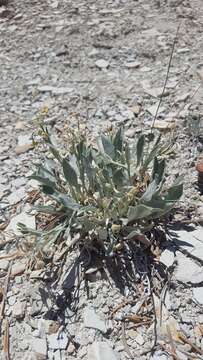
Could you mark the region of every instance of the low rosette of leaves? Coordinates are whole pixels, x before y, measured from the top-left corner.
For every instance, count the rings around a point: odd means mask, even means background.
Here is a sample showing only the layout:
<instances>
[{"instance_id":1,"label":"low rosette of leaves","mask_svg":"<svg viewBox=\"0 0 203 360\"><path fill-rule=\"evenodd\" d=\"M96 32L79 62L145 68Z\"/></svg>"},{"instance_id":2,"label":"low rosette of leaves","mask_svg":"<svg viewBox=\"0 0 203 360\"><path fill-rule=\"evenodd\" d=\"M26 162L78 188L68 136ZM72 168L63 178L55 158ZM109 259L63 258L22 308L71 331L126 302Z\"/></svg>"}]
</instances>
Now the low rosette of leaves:
<instances>
[{"instance_id":1,"label":"low rosette of leaves","mask_svg":"<svg viewBox=\"0 0 203 360\"><path fill-rule=\"evenodd\" d=\"M177 179L171 187L166 187L165 164L165 156L169 148L162 145L161 136L156 137L152 134L140 135L132 147L125 141L123 128L119 128L115 133L103 134L98 138L97 146L90 144L84 136L73 136L68 151L64 154L56 148L46 127L41 125L41 135L44 141L48 146L52 157L45 159L44 164L39 166L31 178L38 181L42 191L51 201L51 205L36 206L35 208L39 213L50 214L54 217L53 226L49 226L49 230L39 230L33 231L22 224L18 225L24 234L30 233L36 235L36 248L44 250L57 243L62 238L71 249L77 241L90 249L94 248L110 256L116 251L121 251L128 241L138 241L144 243L147 247L150 243L146 235L154 225L154 221L162 217L169 212L182 195L183 187L181 179Z\"/></svg>"}]
</instances>

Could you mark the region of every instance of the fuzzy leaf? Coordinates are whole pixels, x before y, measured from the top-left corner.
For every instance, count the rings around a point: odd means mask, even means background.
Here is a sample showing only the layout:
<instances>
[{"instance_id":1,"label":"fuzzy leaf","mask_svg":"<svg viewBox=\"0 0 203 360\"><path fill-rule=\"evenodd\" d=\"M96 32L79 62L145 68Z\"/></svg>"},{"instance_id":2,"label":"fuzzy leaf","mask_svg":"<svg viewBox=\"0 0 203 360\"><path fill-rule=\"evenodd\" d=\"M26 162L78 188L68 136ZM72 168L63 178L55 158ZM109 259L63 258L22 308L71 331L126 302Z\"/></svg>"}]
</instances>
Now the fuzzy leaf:
<instances>
[{"instance_id":1,"label":"fuzzy leaf","mask_svg":"<svg viewBox=\"0 0 203 360\"><path fill-rule=\"evenodd\" d=\"M167 195L164 198L165 201L168 202L175 202L179 200L183 193L183 184L181 183L182 184L178 184L173 186L167 191Z\"/></svg>"},{"instance_id":2,"label":"fuzzy leaf","mask_svg":"<svg viewBox=\"0 0 203 360\"><path fill-rule=\"evenodd\" d=\"M157 182L158 185L162 181L164 177L165 165L165 159L163 159L160 161L158 161L157 157L155 157L154 162L152 177L154 180L156 176Z\"/></svg>"},{"instance_id":3,"label":"fuzzy leaf","mask_svg":"<svg viewBox=\"0 0 203 360\"><path fill-rule=\"evenodd\" d=\"M56 191L51 195L53 199L57 201L59 205L63 205L66 208L70 210L78 210L80 208L80 204L76 203L77 202L66 194Z\"/></svg>"},{"instance_id":4,"label":"fuzzy leaf","mask_svg":"<svg viewBox=\"0 0 203 360\"><path fill-rule=\"evenodd\" d=\"M106 136L102 135L101 136L101 140L104 152L112 159L115 157L115 148L111 141Z\"/></svg>"},{"instance_id":5,"label":"fuzzy leaf","mask_svg":"<svg viewBox=\"0 0 203 360\"><path fill-rule=\"evenodd\" d=\"M140 200L143 202L149 202L152 198L155 193L156 193L157 189L157 184L156 180L153 180L149 185L147 188L147 189L143 195Z\"/></svg>"},{"instance_id":6,"label":"fuzzy leaf","mask_svg":"<svg viewBox=\"0 0 203 360\"><path fill-rule=\"evenodd\" d=\"M122 152L123 146L124 134L123 127L120 127L117 132L113 140L113 144L115 148L116 151Z\"/></svg>"},{"instance_id":7,"label":"fuzzy leaf","mask_svg":"<svg viewBox=\"0 0 203 360\"><path fill-rule=\"evenodd\" d=\"M47 206L49 205L45 206L46 205L42 206L44 205L40 206L33 206L32 209L37 211L37 212L49 214L53 214L58 215L56 214L61 214L61 211L52 206Z\"/></svg>"},{"instance_id":8,"label":"fuzzy leaf","mask_svg":"<svg viewBox=\"0 0 203 360\"><path fill-rule=\"evenodd\" d=\"M63 172L66 180L71 186L78 187L78 182L77 175L74 169L70 164L67 159L63 159L62 165L63 167Z\"/></svg>"},{"instance_id":9,"label":"fuzzy leaf","mask_svg":"<svg viewBox=\"0 0 203 360\"><path fill-rule=\"evenodd\" d=\"M34 174L30 176L29 179L32 179L37 181L42 185L50 188L54 190L55 190L55 183L51 181L47 178L44 178L40 176Z\"/></svg>"},{"instance_id":10,"label":"fuzzy leaf","mask_svg":"<svg viewBox=\"0 0 203 360\"><path fill-rule=\"evenodd\" d=\"M130 222L142 219L146 217L146 218L152 215L152 208L142 204L140 204L136 206L129 206L128 212L127 217L128 215L128 222Z\"/></svg>"},{"instance_id":11,"label":"fuzzy leaf","mask_svg":"<svg viewBox=\"0 0 203 360\"><path fill-rule=\"evenodd\" d=\"M139 166L140 165L143 158L144 153L145 137L144 135L141 135L138 140L137 145L137 166Z\"/></svg>"}]
</instances>

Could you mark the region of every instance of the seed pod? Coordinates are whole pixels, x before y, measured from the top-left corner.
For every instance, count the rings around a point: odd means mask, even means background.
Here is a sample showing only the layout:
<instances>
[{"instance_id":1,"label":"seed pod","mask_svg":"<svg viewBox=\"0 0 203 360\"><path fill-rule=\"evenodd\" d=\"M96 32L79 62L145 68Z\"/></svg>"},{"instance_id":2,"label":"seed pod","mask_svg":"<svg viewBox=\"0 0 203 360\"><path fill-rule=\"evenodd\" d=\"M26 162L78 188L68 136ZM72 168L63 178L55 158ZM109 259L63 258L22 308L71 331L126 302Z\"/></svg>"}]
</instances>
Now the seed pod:
<instances>
[{"instance_id":1,"label":"seed pod","mask_svg":"<svg viewBox=\"0 0 203 360\"><path fill-rule=\"evenodd\" d=\"M119 224L112 224L112 225L111 229L113 234L119 234L119 233L121 229L121 225Z\"/></svg>"}]
</instances>

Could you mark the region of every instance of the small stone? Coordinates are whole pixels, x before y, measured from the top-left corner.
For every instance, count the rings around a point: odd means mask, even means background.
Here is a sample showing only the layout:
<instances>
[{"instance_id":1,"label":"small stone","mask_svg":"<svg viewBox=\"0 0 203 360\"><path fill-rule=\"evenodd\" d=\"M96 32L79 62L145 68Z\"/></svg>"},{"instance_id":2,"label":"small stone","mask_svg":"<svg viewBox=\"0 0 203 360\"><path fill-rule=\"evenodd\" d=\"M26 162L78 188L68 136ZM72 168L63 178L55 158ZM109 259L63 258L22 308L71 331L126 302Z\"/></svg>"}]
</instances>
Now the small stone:
<instances>
[{"instance_id":1,"label":"small stone","mask_svg":"<svg viewBox=\"0 0 203 360\"><path fill-rule=\"evenodd\" d=\"M25 193L25 189L23 188L19 188L19 189L14 191L7 197L7 201L8 201L10 205L14 205L21 201L25 196L26 195Z\"/></svg>"},{"instance_id":2,"label":"small stone","mask_svg":"<svg viewBox=\"0 0 203 360\"><path fill-rule=\"evenodd\" d=\"M17 155L23 154L27 152L33 148L33 144L27 144L23 145L17 145L15 149L16 156Z\"/></svg>"},{"instance_id":3,"label":"small stone","mask_svg":"<svg viewBox=\"0 0 203 360\"><path fill-rule=\"evenodd\" d=\"M176 97L176 102L184 102L190 97L190 93L187 93L183 94L179 95L181 96Z\"/></svg>"},{"instance_id":4,"label":"small stone","mask_svg":"<svg viewBox=\"0 0 203 360\"><path fill-rule=\"evenodd\" d=\"M164 120L160 121L161 120L156 120L154 123L154 128L159 130L162 131L169 131L173 129L175 129L176 125L175 121L168 121Z\"/></svg>"},{"instance_id":5,"label":"small stone","mask_svg":"<svg viewBox=\"0 0 203 360\"><path fill-rule=\"evenodd\" d=\"M56 349L54 350L61 349L66 349L69 341L67 336L64 332L60 332L60 333L48 335L47 337L50 350L51 349Z\"/></svg>"},{"instance_id":6,"label":"small stone","mask_svg":"<svg viewBox=\"0 0 203 360\"><path fill-rule=\"evenodd\" d=\"M178 266L175 272L175 278L179 281L185 283L187 283L198 284L203 282L203 275L202 268L195 263L195 262L184 255L180 252L178 251L176 254L178 262Z\"/></svg>"},{"instance_id":7,"label":"small stone","mask_svg":"<svg viewBox=\"0 0 203 360\"><path fill-rule=\"evenodd\" d=\"M12 296L8 298L8 302L9 306L13 306L16 302L16 297L14 296Z\"/></svg>"},{"instance_id":8,"label":"small stone","mask_svg":"<svg viewBox=\"0 0 203 360\"><path fill-rule=\"evenodd\" d=\"M157 104L155 104L151 106L148 108L147 109L148 112L154 117L155 117L157 110L158 106L158 102ZM158 114L159 116L159 114L164 112L165 110L165 108L163 107L159 107Z\"/></svg>"},{"instance_id":9,"label":"small stone","mask_svg":"<svg viewBox=\"0 0 203 360\"><path fill-rule=\"evenodd\" d=\"M106 333L107 331L107 327L105 321L103 320L98 316L93 308L87 307L84 312L84 326L88 328L93 328L99 330L103 333Z\"/></svg>"},{"instance_id":10,"label":"small stone","mask_svg":"<svg viewBox=\"0 0 203 360\"><path fill-rule=\"evenodd\" d=\"M184 230L176 231L175 235L173 240L175 244L179 246L183 249L202 261L203 261L203 244L202 240L203 238L203 228L199 226L200 227L195 228L195 230L189 232Z\"/></svg>"},{"instance_id":11,"label":"small stone","mask_svg":"<svg viewBox=\"0 0 203 360\"><path fill-rule=\"evenodd\" d=\"M6 229L6 232L11 231L16 235L18 236L22 234L21 233L17 226L18 223L22 223L28 227L29 228L36 229L35 216L27 214L28 213L24 212L20 213L20 214L13 217L10 222Z\"/></svg>"},{"instance_id":12,"label":"small stone","mask_svg":"<svg viewBox=\"0 0 203 360\"><path fill-rule=\"evenodd\" d=\"M136 69L140 67L141 63L138 61L134 61L132 62L127 62L125 65L126 68L129 69Z\"/></svg>"},{"instance_id":13,"label":"small stone","mask_svg":"<svg viewBox=\"0 0 203 360\"><path fill-rule=\"evenodd\" d=\"M27 350L29 348L29 344L28 341L27 341L24 339L17 344L19 344L19 348L23 351Z\"/></svg>"},{"instance_id":14,"label":"small stone","mask_svg":"<svg viewBox=\"0 0 203 360\"><path fill-rule=\"evenodd\" d=\"M71 355L72 354L75 352L75 347L73 343L71 342L70 342L67 349L67 353Z\"/></svg>"},{"instance_id":15,"label":"small stone","mask_svg":"<svg viewBox=\"0 0 203 360\"><path fill-rule=\"evenodd\" d=\"M139 114L141 110L141 106L137 105L134 105L131 109L132 111L136 116L139 115Z\"/></svg>"},{"instance_id":16,"label":"small stone","mask_svg":"<svg viewBox=\"0 0 203 360\"><path fill-rule=\"evenodd\" d=\"M1 261L0 259L0 269L6 271L8 270L9 265L9 261L7 260L2 259Z\"/></svg>"},{"instance_id":17,"label":"small stone","mask_svg":"<svg viewBox=\"0 0 203 360\"><path fill-rule=\"evenodd\" d=\"M61 355L61 351L59 350L58 350L54 352L53 357L54 355L53 359L56 360L62 360L63 359ZM51 358L52 360L52 357L48 357Z\"/></svg>"},{"instance_id":18,"label":"small stone","mask_svg":"<svg viewBox=\"0 0 203 360\"><path fill-rule=\"evenodd\" d=\"M31 345L32 349L35 353L37 357L37 360L45 360L47 357L47 343L46 339L33 338L31 342Z\"/></svg>"},{"instance_id":19,"label":"small stone","mask_svg":"<svg viewBox=\"0 0 203 360\"><path fill-rule=\"evenodd\" d=\"M153 97L158 98L162 95L163 91L163 88L159 87L161 88L144 88L145 93L146 93ZM164 96L167 96L169 93L167 90L164 94Z\"/></svg>"},{"instance_id":20,"label":"small stone","mask_svg":"<svg viewBox=\"0 0 203 360\"><path fill-rule=\"evenodd\" d=\"M135 339L136 342L141 346L145 343L144 338L143 339L142 335L138 334Z\"/></svg>"},{"instance_id":21,"label":"small stone","mask_svg":"<svg viewBox=\"0 0 203 360\"><path fill-rule=\"evenodd\" d=\"M136 129L135 128L131 128L125 131L125 136L131 138L133 138L134 137L136 133Z\"/></svg>"},{"instance_id":22,"label":"small stone","mask_svg":"<svg viewBox=\"0 0 203 360\"><path fill-rule=\"evenodd\" d=\"M25 271L26 267L26 263L20 262L18 262L12 266L11 275L11 277L16 277L14 276L19 275L21 274Z\"/></svg>"},{"instance_id":23,"label":"small stone","mask_svg":"<svg viewBox=\"0 0 203 360\"><path fill-rule=\"evenodd\" d=\"M96 342L91 345L90 346L88 350L88 360L119 360L119 357L117 353L115 353L108 343L104 342Z\"/></svg>"},{"instance_id":24,"label":"small stone","mask_svg":"<svg viewBox=\"0 0 203 360\"><path fill-rule=\"evenodd\" d=\"M107 69L109 66L109 62L103 59L100 59L96 61L95 64L98 68L103 69Z\"/></svg>"},{"instance_id":25,"label":"small stone","mask_svg":"<svg viewBox=\"0 0 203 360\"><path fill-rule=\"evenodd\" d=\"M150 357L150 360L169 360L169 358L165 353L161 351L158 351L154 353L153 356Z\"/></svg>"},{"instance_id":26,"label":"small stone","mask_svg":"<svg viewBox=\"0 0 203 360\"><path fill-rule=\"evenodd\" d=\"M21 130L25 128L25 123L21 121L18 121L15 125L15 129L17 130Z\"/></svg>"},{"instance_id":27,"label":"small stone","mask_svg":"<svg viewBox=\"0 0 203 360\"><path fill-rule=\"evenodd\" d=\"M199 288L194 288L193 291L193 297L195 301L196 302L201 305L203 305L203 287L197 287Z\"/></svg>"},{"instance_id":28,"label":"small stone","mask_svg":"<svg viewBox=\"0 0 203 360\"><path fill-rule=\"evenodd\" d=\"M50 92L54 95L62 95L67 94L73 91L73 89L72 88L64 87L63 87L45 86L47 85L39 87L38 86L38 91L43 93Z\"/></svg>"},{"instance_id":29,"label":"small stone","mask_svg":"<svg viewBox=\"0 0 203 360\"><path fill-rule=\"evenodd\" d=\"M165 266L169 267L173 265L175 258L175 256L173 250L165 249L162 253L160 258L160 262L162 262Z\"/></svg>"},{"instance_id":30,"label":"small stone","mask_svg":"<svg viewBox=\"0 0 203 360\"><path fill-rule=\"evenodd\" d=\"M19 320L23 318L24 318L25 312L25 303L18 301L13 307L13 308L12 312L14 317Z\"/></svg>"},{"instance_id":31,"label":"small stone","mask_svg":"<svg viewBox=\"0 0 203 360\"><path fill-rule=\"evenodd\" d=\"M30 311L30 315L33 316L35 316L41 313L43 306L43 305L42 301L33 301L32 307Z\"/></svg>"}]
</instances>

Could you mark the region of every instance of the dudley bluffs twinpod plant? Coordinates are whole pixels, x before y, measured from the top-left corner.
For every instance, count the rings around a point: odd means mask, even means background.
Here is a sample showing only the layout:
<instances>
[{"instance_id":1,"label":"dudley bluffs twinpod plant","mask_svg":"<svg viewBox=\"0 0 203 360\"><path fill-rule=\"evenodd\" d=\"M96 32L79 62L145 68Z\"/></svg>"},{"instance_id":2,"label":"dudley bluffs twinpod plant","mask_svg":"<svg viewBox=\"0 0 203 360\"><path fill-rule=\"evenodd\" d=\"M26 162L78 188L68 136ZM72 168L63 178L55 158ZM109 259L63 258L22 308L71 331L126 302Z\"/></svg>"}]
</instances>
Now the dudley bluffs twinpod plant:
<instances>
[{"instance_id":1,"label":"dudley bluffs twinpod plant","mask_svg":"<svg viewBox=\"0 0 203 360\"><path fill-rule=\"evenodd\" d=\"M181 180L177 179L171 187L167 188L165 173L165 158L170 147L162 145L161 136L155 138L154 134L142 135L131 146L125 141L123 129L119 128L115 133L103 134L98 138L97 146L88 143L87 139L82 135L72 136L67 153L62 152L53 144L50 134L45 126L41 125L40 135L52 155L52 159L45 159L44 164L39 166L36 171L31 177L39 182L42 192L52 201L51 205L34 207L38 212L53 215L57 221L53 221L53 226L46 231L33 231L22 224L18 225L24 234L30 233L36 236L36 248L44 251L51 246L55 246L60 238L65 240L68 247L73 248L76 241L83 244L90 249L93 248L106 255L112 255L116 251L121 251L129 241L137 241L147 246L151 245L147 235L154 226L154 221L162 217L169 212L182 195L183 187Z\"/></svg>"}]
</instances>

